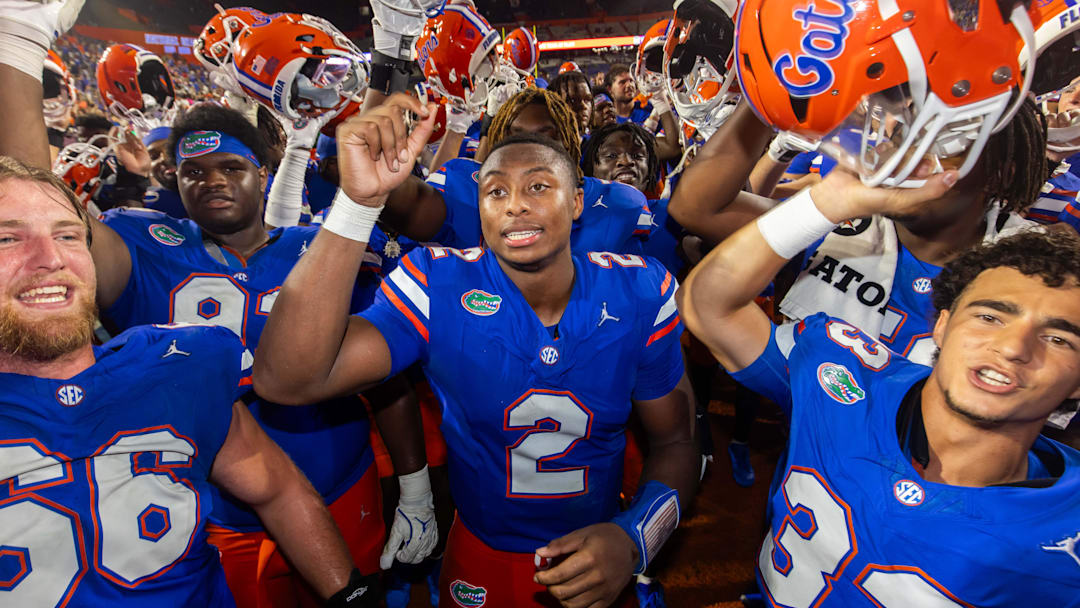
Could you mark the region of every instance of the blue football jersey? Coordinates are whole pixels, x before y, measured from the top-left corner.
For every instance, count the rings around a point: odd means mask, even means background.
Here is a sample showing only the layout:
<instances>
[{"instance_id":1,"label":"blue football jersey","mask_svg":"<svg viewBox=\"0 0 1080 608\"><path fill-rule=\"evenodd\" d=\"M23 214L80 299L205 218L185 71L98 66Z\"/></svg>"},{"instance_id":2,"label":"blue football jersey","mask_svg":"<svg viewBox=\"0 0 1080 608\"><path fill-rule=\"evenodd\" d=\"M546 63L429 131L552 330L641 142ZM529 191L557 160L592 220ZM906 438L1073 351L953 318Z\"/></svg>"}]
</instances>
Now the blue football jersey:
<instances>
[{"instance_id":1,"label":"blue football jersey","mask_svg":"<svg viewBox=\"0 0 1080 608\"><path fill-rule=\"evenodd\" d=\"M936 349L931 336L936 314L932 304L932 280L941 272L941 267L921 261L914 257L908 249L898 244L897 265L894 273L892 289L885 310L879 339L887 344L891 350L917 362L928 364ZM838 289L856 289L864 278L858 273L852 274L850 268L829 256L818 258L818 250L824 239L820 239L804 252L804 265L809 275L831 284ZM856 231L865 220L856 220L853 225Z\"/></svg>"},{"instance_id":2,"label":"blue football jersey","mask_svg":"<svg viewBox=\"0 0 1080 608\"><path fill-rule=\"evenodd\" d=\"M665 267L668 271L677 276L686 268L687 262L681 254L682 240L687 233L684 228L668 214L669 198L656 200L650 200L648 204L652 217L652 230L648 239L643 244L645 254L657 258Z\"/></svg>"},{"instance_id":3,"label":"blue football jersey","mask_svg":"<svg viewBox=\"0 0 1080 608\"><path fill-rule=\"evenodd\" d=\"M771 528L758 555L758 580L771 605L797 607L962 607L1080 606L1080 453L1040 436L1032 450L1063 463L1064 474L1048 487L996 486L980 488L954 486L926 481L919 475L898 439L898 413L909 389L929 375L931 369L911 363L844 322L817 313L800 323L776 327L764 354L733 378L780 403L790 416L790 439L773 484L769 506Z\"/></svg>"},{"instance_id":4,"label":"blue football jersey","mask_svg":"<svg viewBox=\"0 0 1080 608\"><path fill-rule=\"evenodd\" d=\"M556 329L544 327L514 283L505 275L492 253L480 248L461 250L440 247L414 250L383 282L374 305L361 314L377 327L392 350L392 376L418 360L442 406L442 431L447 443L451 493L461 521L488 545L500 551L529 552L577 528L608 520L617 513L627 421L634 400L656 399L672 391L682 375L679 319L674 298L677 282L654 258L596 252L574 257L576 276L571 299Z\"/></svg>"},{"instance_id":5,"label":"blue football jersey","mask_svg":"<svg viewBox=\"0 0 1080 608\"><path fill-rule=\"evenodd\" d=\"M1080 175L1069 172L1070 166L1066 163L1061 163L1055 171L1051 178L1044 184L1039 197L1031 207L1026 210L1025 215L1028 219L1044 224L1065 223L1080 231Z\"/></svg>"},{"instance_id":6,"label":"blue football jersey","mask_svg":"<svg viewBox=\"0 0 1080 608\"><path fill-rule=\"evenodd\" d=\"M319 227L291 227L272 230L269 243L245 261L223 247L205 243L201 229L192 220L178 220L150 210L118 209L104 213L103 221L124 239L132 258L131 278L118 300L104 313L121 327L155 323L192 322L217 324L232 330L251 350L255 349L280 287L297 260L307 250ZM363 408L348 398L304 407L284 406L256 399L249 407L268 435L286 451L329 503L359 480L374 458L368 442L369 423ZM212 517L213 523L243 531L261 530L261 525L253 511L230 497L222 496ZM359 286L354 296L354 310L358 310L364 296Z\"/></svg>"},{"instance_id":7,"label":"blue football jersey","mask_svg":"<svg viewBox=\"0 0 1080 608\"><path fill-rule=\"evenodd\" d=\"M71 379L55 380L0 372L0 534L0 604L13 607L52 606L234 606L216 550L207 543L206 522L214 503L208 480L216 456L229 433L233 402L250 389L251 355L231 332L217 327L134 327L95 350L96 363Z\"/></svg>"},{"instance_id":8,"label":"blue football jersey","mask_svg":"<svg viewBox=\"0 0 1080 608\"><path fill-rule=\"evenodd\" d=\"M143 207L149 209L159 211L178 219L183 219L188 217L186 209L183 205L182 201L178 192L161 187L154 186L147 189L144 194L143 199Z\"/></svg>"},{"instance_id":9,"label":"blue football jersey","mask_svg":"<svg viewBox=\"0 0 1080 608\"><path fill-rule=\"evenodd\" d=\"M571 233L571 247L574 252L603 251L642 254L641 239L647 237L651 229L651 215L647 210L645 195L631 186L586 177L584 183L584 204L581 216L574 222ZM473 160L457 158L449 161L426 180L442 194L446 205L446 219L442 228L433 240L441 245L459 248L468 248L481 245L483 241L478 210L478 175L481 164Z\"/></svg>"}]
</instances>

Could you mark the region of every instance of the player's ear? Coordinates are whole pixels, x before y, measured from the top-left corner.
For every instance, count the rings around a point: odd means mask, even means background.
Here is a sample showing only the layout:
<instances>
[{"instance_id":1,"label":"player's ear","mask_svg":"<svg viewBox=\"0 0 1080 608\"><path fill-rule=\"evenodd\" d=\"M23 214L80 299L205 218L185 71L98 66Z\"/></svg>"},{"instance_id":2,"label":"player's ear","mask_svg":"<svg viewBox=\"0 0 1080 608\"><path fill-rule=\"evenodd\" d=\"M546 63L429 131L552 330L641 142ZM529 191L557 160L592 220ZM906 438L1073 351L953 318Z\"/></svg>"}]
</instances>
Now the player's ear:
<instances>
[{"instance_id":1,"label":"player's ear","mask_svg":"<svg viewBox=\"0 0 1080 608\"><path fill-rule=\"evenodd\" d=\"M581 187L575 187L574 195L573 214L573 219L576 220L580 217L583 211L584 201L584 189Z\"/></svg>"},{"instance_id":2,"label":"player's ear","mask_svg":"<svg viewBox=\"0 0 1080 608\"><path fill-rule=\"evenodd\" d=\"M939 349L942 347L947 324L950 316L950 310L941 310L939 312L933 328L932 337L934 342Z\"/></svg>"},{"instance_id":3,"label":"player's ear","mask_svg":"<svg viewBox=\"0 0 1080 608\"><path fill-rule=\"evenodd\" d=\"M267 192L268 171L267 166L263 166L258 169L259 178L260 182L260 192Z\"/></svg>"}]
</instances>

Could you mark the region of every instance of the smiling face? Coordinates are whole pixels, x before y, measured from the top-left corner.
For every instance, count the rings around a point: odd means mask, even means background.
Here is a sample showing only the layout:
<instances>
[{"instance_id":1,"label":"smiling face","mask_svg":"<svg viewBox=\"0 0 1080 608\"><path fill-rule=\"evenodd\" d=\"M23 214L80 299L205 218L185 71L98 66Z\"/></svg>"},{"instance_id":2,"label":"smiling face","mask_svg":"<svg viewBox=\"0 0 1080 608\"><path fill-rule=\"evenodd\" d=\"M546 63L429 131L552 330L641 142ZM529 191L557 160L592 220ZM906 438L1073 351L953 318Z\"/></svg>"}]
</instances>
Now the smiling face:
<instances>
[{"instance_id":1,"label":"smiling face","mask_svg":"<svg viewBox=\"0 0 1080 608\"><path fill-rule=\"evenodd\" d=\"M11 178L0 182L0 354L36 362L49 361L90 345L96 314L95 300L96 276L87 241L87 228L66 197L50 185L22 179Z\"/></svg>"},{"instance_id":2,"label":"smiling face","mask_svg":"<svg viewBox=\"0 0 1080 608\"><path fill-rule=\"evenodd\" d=\"M934 328L934 339L941 349L933 374L950 410L974 423L993 426L1014 423L1039 425L1066 399L1080 397L1080 288L1074 278L1058 288L1048 287L1040 278L1025 275L1012 267L997 267L982 272L967 287L950 311L942 311Z\"/></svg>"},{"instance_id":3,"label":"smiling face","mask_svg":"<svg viewBox=\"0 0 1080 608\"><path fill-rule=\"evenodd\" d=\"M633 134L626 131L616 131L608 136L598 149L593 171L595 177L602 179L624 183L644 192L648 187L648 150L646 144Z\"/></svg>"},{"instance_id":4,"label":"smiling face","mask_svg":"<svg viewBox=\"0 0 1080 608\"><path fill-rule=\"evenodd\" d=\"M180 196L189 215L200 227L213 234L233 234L262 222L263 196L265 190L266 168L258 169L243 157L232 153L216 152L193 158L183 159L176 174Z\"/></svg>"},{"instance_id":5,"label":"smiling face","mask_svg":"<svg viewBox=\"0 0 1080 608\"><path fill-rule=\"evenodd\" d=\"M516 268L534 270L542 269L561 254L569 252L572 222L581 214L583 193L576 185L576 171L567 160L546 146L530 143L518 143L499 148L486 160L479 177L479 207L482 231L487 245L500 260Z\"/></svg>"}]
</instances>

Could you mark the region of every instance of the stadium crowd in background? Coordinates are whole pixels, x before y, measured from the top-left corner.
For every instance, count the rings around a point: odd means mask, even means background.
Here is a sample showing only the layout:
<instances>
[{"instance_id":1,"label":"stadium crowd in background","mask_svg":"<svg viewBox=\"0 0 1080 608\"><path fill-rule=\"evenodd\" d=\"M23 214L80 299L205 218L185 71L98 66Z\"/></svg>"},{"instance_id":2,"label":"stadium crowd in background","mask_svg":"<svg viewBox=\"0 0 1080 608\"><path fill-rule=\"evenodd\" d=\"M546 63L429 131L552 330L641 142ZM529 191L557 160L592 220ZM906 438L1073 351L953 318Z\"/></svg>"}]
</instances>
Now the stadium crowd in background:
<instances>
[{"instance_id":1,"label":"stadium crowd in background","mask_svg":"<svg viewBox=\"0 0 1080 608\"><path fill-rule=\"evenodd\" d=\"M0 0L0 99L10 116L0 136L0 604L16 606L469 606L520 607L683 606L689 584L670 573L690 531L718 525L694 514L722 472L744 489L772 482L748 519L769 524L755 555L739 555L745 606L1074 606L1080 589L1080 455L1075 426L1080 378L1080 7L1070 0L867 0L695 0L567 3L365 0L349 12L284 0L253 7L212 3ZM98 37L126 19L194 42L161 52ZM758 412L784 425L784 454L755 472ZM712 433L719 387L732 387L733 433L716 457ZM565 38L633 37L632 44L566 52ZM709 529L718 538L760 537L758 529ZM724 510L749 505L747 490L723 495Z\"/></svg>"}]
</instances>

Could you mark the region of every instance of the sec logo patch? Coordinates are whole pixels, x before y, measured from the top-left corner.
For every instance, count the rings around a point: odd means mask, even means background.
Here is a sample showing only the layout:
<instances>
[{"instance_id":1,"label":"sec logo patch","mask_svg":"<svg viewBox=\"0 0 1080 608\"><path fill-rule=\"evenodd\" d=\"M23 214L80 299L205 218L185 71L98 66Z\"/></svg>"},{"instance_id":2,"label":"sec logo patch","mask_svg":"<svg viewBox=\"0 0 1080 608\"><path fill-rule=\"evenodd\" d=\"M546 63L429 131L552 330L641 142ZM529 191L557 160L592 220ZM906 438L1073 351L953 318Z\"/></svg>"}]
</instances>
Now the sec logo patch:
<instances>
[{"instance_id":1,"label":"sec logo patch","mask_svg":"<svg viewBox=\"0 0 1080 608\"><path fill-rule=\"evenodd\" d=\"M558 362L559 358L558 350L552 346L547 346L542 348L539 355L540 360L545 364L550 366Z\"/></svg>"},{"instance_id":2,"label":"sec logo patch","mask_svg":"<svg viewBox=\"0 0 1080 608\"><path fill-rule=\"evenodd\" d=\"M917 483L911 480L903 479L895 483L893 489L894 497L900 502L906 506L912 507L921 505L925 498L925 494L923 488Z\"/></svg>"},{"instance_id":3,"label":"sec logo patch","mask_svg":"<svg viewBox=\"0 0 1080 608\"><path fill-rule=\"evenodd\" d=\"M918 294L928 294L932 289L932 282L930 278L926 277L921 277L913 280L912 287L913 291Z\"/></svg>"},{"instance_id":4,"label":"sec logo patch","mask_svg":"<svg viewBox=\"0 0 1080 608\"><path fill-rule=\"evenodd\" d=\"M57 401L63 405L69 407L77 406L83 400L85 395L84 391L80 386L73 384L67 384L58 388L55 394Z\"/></svg>"}]
</instances>

